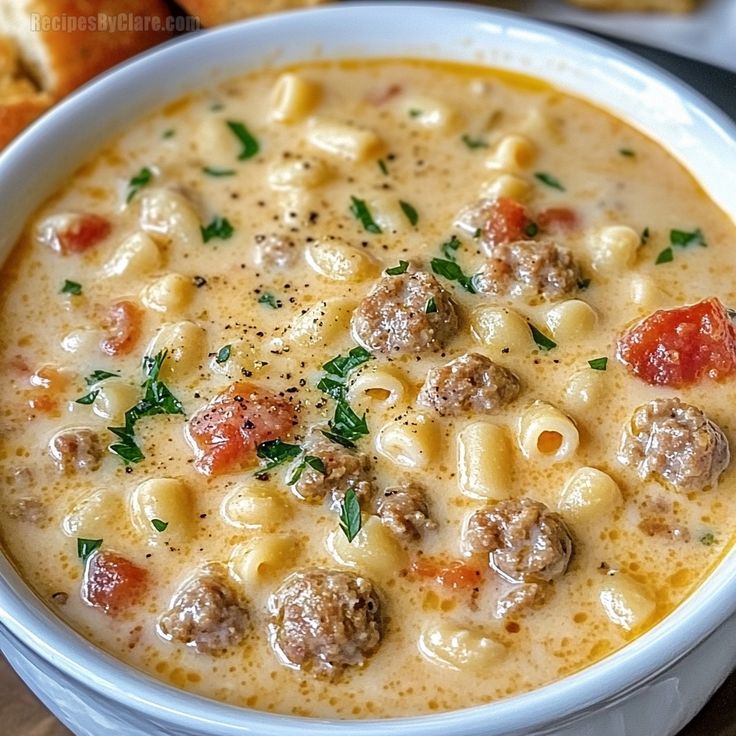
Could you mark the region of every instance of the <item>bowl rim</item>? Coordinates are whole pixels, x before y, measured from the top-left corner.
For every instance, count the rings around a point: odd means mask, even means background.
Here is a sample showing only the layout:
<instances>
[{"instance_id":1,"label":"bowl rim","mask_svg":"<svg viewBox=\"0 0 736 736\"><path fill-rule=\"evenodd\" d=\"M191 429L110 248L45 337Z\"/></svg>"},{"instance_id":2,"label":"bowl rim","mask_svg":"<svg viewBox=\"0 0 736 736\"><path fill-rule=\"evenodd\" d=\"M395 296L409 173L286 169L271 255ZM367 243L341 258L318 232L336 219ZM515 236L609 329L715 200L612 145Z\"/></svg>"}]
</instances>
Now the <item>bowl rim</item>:
<instances>
[{"instance_id":1,"label":"bowl rim","mask_svg":"<svg viewBox=\"0 0 736 736\"><path fill-rule=\"evenodd\" d=\"M627 646L581 671L534 690L484 705L423 716L349 721L350 733L377 736L393 734L442 734L460 731L465 734L508 733L545 728L580 717L590 706L614 702L672 666L736 612L736 550L733 546L707 578L682 604L650 630L636 639L636 646ZM20 171L43 136L53 137L54 126L90 110L91 96L110 97L136 79L145 85L146 76L162 59L184 55L193 46L204 50L226 37L236 38L280 29L297 32L304 19L341 18L353 23L377 13L390 14L397 21L426 14L456 16L477 32L480 25L492 21L506 28L545 34L555 44L569 45L612 63L621 72L653 79L670 89L718 135L736 142L736 126L725 112L670 73L616 45L584 33L503 11L456 3L372 2L349 3L269 16L191 34L158 47L87 84L26 130L0 157L0 186L10 171ZM0 620L7 630L46 662L100 695L166 723L201 728L203 733L234 734L248 733L294 735L307 728L316 736L344 731L346 720L279 715L226 704L170 686L96 648L59 619L21 579L4 555L0 553Z\"/></svg>"}]
</instances>

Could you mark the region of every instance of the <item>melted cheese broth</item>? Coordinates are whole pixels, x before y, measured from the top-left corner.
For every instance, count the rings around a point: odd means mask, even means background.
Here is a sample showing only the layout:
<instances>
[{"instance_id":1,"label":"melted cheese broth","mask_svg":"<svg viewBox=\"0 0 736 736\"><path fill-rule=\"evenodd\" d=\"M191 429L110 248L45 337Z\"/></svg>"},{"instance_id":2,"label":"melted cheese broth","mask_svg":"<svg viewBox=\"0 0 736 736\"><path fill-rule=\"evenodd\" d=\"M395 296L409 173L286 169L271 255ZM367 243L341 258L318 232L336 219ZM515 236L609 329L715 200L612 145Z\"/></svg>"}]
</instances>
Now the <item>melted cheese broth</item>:
<instances>
[{"instance_id":1,"label":"melted cheese broth","mask_svg":"<svg viewBox=\"0 0 736 736\"><path fill-rule=\"evenodd\" d=\"M655 397L676 395L704 410L733 439L734 382L708 383L678 392L653 388L628 375L613 357L616 338L626 326L657 308L688 304L712 295L736 304L735 228L672 157L637 131L591 105L536 82L485 69L391 60L384 62L304 65L295 70L323 90L312 114L369 129L381 139L382 149L356 163L305 143L307 122L271 122L271 94L279 72L254 73L189 97L141 121L86 163L34 217L3 271L0 301L0 356L5 394L0 422L0 528L6 553L43 601L83 636L123 661L165 682L228 703L287 714L349 718L415 715L486 703L555 681L610 655L670 612L693 591L722 555L731 538L736 511L733 469L726 470L717 489L684 495L638 477L615 459L621 431L635 407ZM376 433L388 420L407 417L428 370L470 350L485 353L519 374L521 397L490 418L515 437L520 410L537 398L568 412L580 430L580 444L572 459L552 466L524 459L514 439L509 497L530 496L556 509L564 482L582 465L607 471L621 487L624 504L583 524L569 523L575 542L573 561L544 604L503 620L494 616L498 585L489 574L478 595L468 596L390 566L369 576L379 588L385 615L385 635L376 655L335 682L320 681L282 664L269 645L267 599L289 572L312 564L339 569L324 543L339 521L326 505L309 505L291 495L279 468L266 484L282 496L290 510L272 531L293 536L298 546L259 584L243 590L252 626L243 644L216 658L161 638L155 625L180 585L203 563L228 560L234 546L271 532L233 527L221 516L221 502L252 470L208 478L195 471L181 416L146 417L136 427L145 460L127 467L111 452L97 471L60 475L48 454L49 438L62 427L90 426L109 444L108 421L73 400L89 391L83 377L103 368L138 386L146 345L164 323L188 319L205 328L207 348L188 377L166 379L189 416L247 371L260 386L290 393L300 404L297 443L311 425L330 419L335 403L316 389L323 362L355 346L349 327L350 313L385 268L407 259L426 267L452 233L454 219L500 172L486 165L497 143L507 134L522 134L534 144L534 161L512 172L530 184L525 204L533 211L570 206L583 222L578 232L558 237L578 258L591 285L578 295L598 313L597 327L543 352L533 342L498 355L471 335L469 314L483 302L512 306L508 300L470 294L439 276L459 307L462 328L444 352L391 358L390 365L408 384L407 401L385 410L369 400L352 404L366 413L370 434L358 444L373 460L378 490L412 479L426 487L438 530L407 546L409 554L460 560L460 532L465 516L484 504L458 490L456 435L473 417L441 418L424 410L441 436L427 468L403 469L375 450ZM87 534L148 570L151 584L143 603L113 617L83 603L76 537L64 534L63 522L77 498L98 489L124 502L145 478L176 477L188 483L194 498L191 539L174 544L165 531L151 544L122 512ZM163 264L148 272L106 278L102 269L124 237L138 229L141 196L154 185L184 193L205 225L220 215L234 226L232 238L190 243L159 236ZM145 308L140 338L130 355L107 357L97 347L105 310L121 297L137 302L149 282L171 271L197 281L188 304L172 315ZM302 249L312 240L337 238L375 259L375 273L359 281L334 281L315 273L302 256L285 271L256 264L254 238L273 233L288 236ZM439 622L480 630L505 648L492 667L451 668L429 660L418 649L420 633ZM33 240L33 227L45 217L65 211L99 213L114 222L111 237L82 255L61 256ZM657 606L645 624L630 632L610 621L599 601L600 584L611 569L638 581ZM624 225L651 234L628 269L593 269L590 242L596 232L608 225ZM273 189L268 179L275 166L304 158L323 160L331 175L308 191ZM368 233L350 211L351 195L368 202L374 217L405 200L419 213L416 228L402 215L380 234ZM316 328L304 339L293 339L288 327L319 300L344 305L338 330ZM654 265L671 229L703 231L709 247L677 249L672 263ZM586 404L568 390L573 377L600 356L609 356L608 369L595 375L599 392ZM34 404L30 375L46 365L63 372L50 406ZM424 127L406 106L439 102L451 116L445 128ZM240 144L225 122L242 121L261 145L257 156L239 161ZM8 515L21 496L40 499L46 516L36 524ZM477 271L484 259L472 237L462 235L457 257L467 274ZM544 330L547 304L513 303L513 308ZM154 179L125 206L129 181L144 166ZM643 532L639 522L654 515L677 534ZM218 366L214 355L225 345L238 345L237 357ZM81 297L59 293L65 278L83 285ZM553 174L565 191L545 185L534 173ZM202 167L231 168L231 176L208 176ZM265 292L277 297L278 309L258 301ZM81 329L83 337L76 346L64 338ZM461 138L466 134L483 144L471 148Z\"/></svg>"}]
</instances>

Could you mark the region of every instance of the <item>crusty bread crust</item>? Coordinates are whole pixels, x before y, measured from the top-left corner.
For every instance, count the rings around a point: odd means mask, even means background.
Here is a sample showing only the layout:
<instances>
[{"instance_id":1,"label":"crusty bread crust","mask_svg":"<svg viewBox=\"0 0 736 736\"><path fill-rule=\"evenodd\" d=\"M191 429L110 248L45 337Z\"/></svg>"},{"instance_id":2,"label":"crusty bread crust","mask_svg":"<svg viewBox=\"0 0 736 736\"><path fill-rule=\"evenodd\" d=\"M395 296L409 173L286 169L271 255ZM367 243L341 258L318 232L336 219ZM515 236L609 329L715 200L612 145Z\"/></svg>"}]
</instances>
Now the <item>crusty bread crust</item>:
<instances>
[{"instance_id":1,"label":"crusty bread crust","mask_svg":"<svg viewBox=\"0 0 736 736\"><path fill-rule=\"evenodd\" d=\"M0 0L0 33L12 37L18 45L23 64L42 90L57 98L66 94L106 69L170 37L171 33L165 29L160 31L130 29L110 31L81 29L35 30L32 26L33 13L39 18L87 17L96 19L102 14L117 16L121 14L159 18L162 25L170 14L164 0Z\"/></svg>"},{"instance_id":2,"label":"crusty bread crust","mask_svg":"<svg viewBox=\"0 0 736 736\"><path fill-rule=\"evenodd\" d=\"M567 0L576 5L597 10L641 12L657 11L676 12L680 13L689 12L693 10L696 4L697 0Z\"/></svg>"},{"instance_id":3,"label":"crusty bread crust","mask_svg":"<svg viewBox=\"0 0 736 736\"><path fill-rule=\"evenodd\" d=\"M330 0L179 0L179 4L192 15L198 18L202 25L211 26L234 21L252 16L318 5Z\"/></svg>"},{"instance_id":4,"label":"crusty bread crust","mask_svg":"<svg viewBox=\"0 0 736 736\"><path fill-rule=\"evenodd\" d=\"M51 106L51 97L38 92L31 97L14 101L0 102L0 148L5 147L13 138Z\"/></svg>"}]
</instances>

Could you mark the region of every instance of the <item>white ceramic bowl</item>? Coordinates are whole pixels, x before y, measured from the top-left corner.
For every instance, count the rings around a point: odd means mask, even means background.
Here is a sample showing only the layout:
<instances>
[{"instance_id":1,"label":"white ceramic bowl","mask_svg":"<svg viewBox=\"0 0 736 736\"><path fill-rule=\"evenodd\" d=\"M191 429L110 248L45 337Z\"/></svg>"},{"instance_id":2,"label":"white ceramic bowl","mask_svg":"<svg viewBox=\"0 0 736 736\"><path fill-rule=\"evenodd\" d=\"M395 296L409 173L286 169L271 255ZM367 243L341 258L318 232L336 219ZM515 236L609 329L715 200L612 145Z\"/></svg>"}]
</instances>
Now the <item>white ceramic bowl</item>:
<instances>
[{"instance_id":1,"label":"white ceramic bowl","mask_svg":"<svg viewBox=\"0 0 736 736\"><path fill-rule=\"evenodd\" d=\"M7 256L27 217L84 160L112 136L144 113L184 94L251 69L312 58L425 57L482 63L534 75L597 103L652 136L686 164L715 201L736 220L736 128L724 114L679 81L633 55L589 37L508 14L468 7L434 4L381 5L361 3L272 17L199 34L166 45L88 85L27 131L0 157L0 257ZM670 736L690 719L736 664L736 550L732 549L718 568L681 607L631 645L586 670L536 691L485 706L418 718L349 722L284 717L236 708L187 694L155 681L96 649L59 621L27 587L4 558L0 557L0 644L6 657L41 699L77 734L131 736L240 736L343 735L398 736L556 734L594 734L598 736Z\"/></svg>"}]
</instances>

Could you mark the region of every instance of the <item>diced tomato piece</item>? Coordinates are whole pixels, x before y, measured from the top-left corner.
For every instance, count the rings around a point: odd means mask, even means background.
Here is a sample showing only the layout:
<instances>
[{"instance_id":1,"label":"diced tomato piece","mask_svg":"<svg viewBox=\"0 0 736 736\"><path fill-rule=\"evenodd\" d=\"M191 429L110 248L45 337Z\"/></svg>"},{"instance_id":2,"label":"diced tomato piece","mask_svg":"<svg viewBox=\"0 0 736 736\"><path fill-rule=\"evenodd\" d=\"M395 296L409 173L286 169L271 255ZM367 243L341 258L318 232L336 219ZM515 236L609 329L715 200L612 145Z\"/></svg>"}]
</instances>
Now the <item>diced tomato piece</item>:
<instances>
[{"instance_id":1,"label":"diced tomato piece","mask_svg":"<svg viewBox=\"0 0 736 736\"><path fill-rule=\"evenodd\" d=\"M444 561L430 558L418 557L411 563L410 572L420 577L432 579L441 586L455 590L471 590L478 587L482 581L482 575L481 571L460 561Z\"/></svg>"},{"instance_id":2,"label":"diced tomato piece","mask_svg":"<svg viewBox=\"0 0 736 736\"><path fill-rule=\"evenodd\" d=\"M667 386L678 388L692 385L706 378L720 380L736 372L736 329L725 306L717 298L710 298L693 305L655 312L623 335L618 342L616 355L629 371L649 384Z\"/></svg>"},{"instance_id":3,"label":"diced tomato piece","mask_svg":"<svg viewBox=\"0 0 736 736\"><path fill-rule=\"evenodd\" d=\"M500 197L491 203L486 211L487 219L482 228L482 236L485 242L491 246L522 240L527 240L530 236L526 230L532 223L524 206L512 199L505 197Z\"/></svg>"},{"instance_id":4,"label":"diced tomato piece","mask_svg":"<svg viewBox=\"0 0 736 736\"><path fill-rule=\"evenodd\" d=\"M140 335L142 315L141 311L134 303L127 301L121 301L112 305L106 315L105 325L108 330L108 334L100 344L100 349L108 355L112 356L128 354L135 346Z\"/></svg>"},{"instance_id":5,"label":"diced tomato piece","mask_svg":"<svg viewBox=\"0 0 736 736\"><path fill-rule=\"evenodd\" d=\"M579 228L580 224L578 216L576 212L570 208L560 207L556 207L543 210L536 215L536 222L540 229L544 231L553 233L558 232L566 233L573 232Z\"/></svg>"},{"instance_id":6,"label":"diced tomato piece","mask_svg":"<svg viewBox=\"0 0 736 736\"><path fill-rule=\"evenodd\" d=\"M42 222L38 229L38 240L47 245L57 252L63 255L82 253L104 240L111 232L112 226L109 220L99 215L87 213L82 214L74 213L53 216Z\"/></svg>"},{"instance_id":7,"label":"diced tomato piece","mask_svg":"<svg viewBox=\"0 0 736 736\"><path fill-rule=\"evenodd\" d=\"M195 452L195 469L206 475L215 475L241 469L256 462L256 446L268 440L283 439L289 435L297 420L294 406L286 399L249 382L238 382L229 387L225 392L215 397L191 418L187 427L187 437Z\"/></svg>"},{"instance_id":8,"label":"diced tomato piece","mask_svg":"<svg viewBox=\"0 0 736 736\"><path fill-rule=\"evenodd\" d=\"M114 615L123 611L130 606L141 600L148 587L148 574L146 570L136 565L126 558L114 552L102 551L93 553L87 560L81 593L83 600L92 606Z\"/></svg>"},{"instance_id":9,"label":"diced tomato piece","mask_svg":"<svg viewBox=\"0 0 736 736\"><path fill-rule=\"evenodd\" d=\"M53 366L43 366L30 376L29 381L33 388L25 392L29 407L35 411L50 415L58 415L58 408L59 400L68 383L68 377L61 371Z\"/></svg>"}]
</instances>

